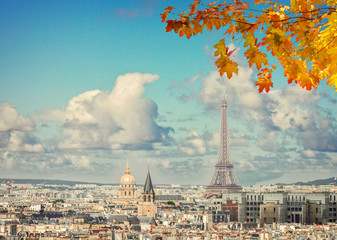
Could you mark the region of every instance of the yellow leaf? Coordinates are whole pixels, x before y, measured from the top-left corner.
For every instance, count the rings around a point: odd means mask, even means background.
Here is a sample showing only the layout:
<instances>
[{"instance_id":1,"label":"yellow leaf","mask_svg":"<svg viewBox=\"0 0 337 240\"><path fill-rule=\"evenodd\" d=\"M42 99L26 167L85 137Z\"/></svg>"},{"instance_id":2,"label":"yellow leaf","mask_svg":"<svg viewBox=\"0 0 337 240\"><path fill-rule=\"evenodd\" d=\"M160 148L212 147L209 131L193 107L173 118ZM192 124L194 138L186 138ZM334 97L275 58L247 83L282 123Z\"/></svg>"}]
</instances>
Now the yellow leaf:
<instances>
[{"instance_id":1,"label":"yellow leaf","mask_svg":"<svg viewBox=\"0 0 337 240\"><path fill-rule=\"evenodd\" d=\"M253 46L257 45L256 44L256 39L254 38L254 34L250 33L248 33L244 35L243 38L244 39L246 40L244 44L244 47Z\"/></svg>"},{"instance_id":2,"label":"yellow leaf","mask_svg":"<svg viewBox=\"0 0 337 240\"><path fill-rule=\"evenodd\" d=\"M214 56L222 55L226 55L227 52L225 44L223 39L218 42L220 43L215 44L214 47L216 50L214 54Z\"/></svg>"},{"instance_id":3,"label":"yellow leaf","mask_svg":"<svg viewBox=\"0 0 337 240\"><path fill-rule=\"evenodd\" d=\"M337 92L337 74L334 74L330 76L327 80L327 84L331 86L329 87L332 88L332 86L335 86L335 92Z\"/></svg>"}]
</instances>

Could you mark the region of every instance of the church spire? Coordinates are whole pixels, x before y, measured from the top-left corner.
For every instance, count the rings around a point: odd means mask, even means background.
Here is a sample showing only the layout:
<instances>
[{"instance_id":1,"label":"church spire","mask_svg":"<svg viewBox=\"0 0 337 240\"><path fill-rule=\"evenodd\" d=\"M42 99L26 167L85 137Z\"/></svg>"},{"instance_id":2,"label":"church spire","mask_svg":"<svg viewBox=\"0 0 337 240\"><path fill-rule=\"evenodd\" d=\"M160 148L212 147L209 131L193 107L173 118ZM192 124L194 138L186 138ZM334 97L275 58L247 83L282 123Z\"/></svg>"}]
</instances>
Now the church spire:
<instances>
[{"instance_id":1,"label":"church spire","mask_svg":"<svg viewBox=\"0 0 337 240\"><path fill-rule=\"evenodd\" d=\"M148 172L144 187L144 192L142 193L147 194L154 194L153 186L152 183L149 169L148 168Z\"/></svg>"},{"instance_id":2,"label":"church spire","mask_svg":"<svg viewBox=\"0 0 337 240\"><path fill-rule=\"evenodd\" d=\"M148 172L144 186L144 190L142 194L142 203L139 205L138 210L138 215L141 216L145 216L152 217L156 218L157 212L157 208L155 204L154 205L155 197L155 193L153 187L149 169L148 168Z\"/></svg>"}]
</instances>

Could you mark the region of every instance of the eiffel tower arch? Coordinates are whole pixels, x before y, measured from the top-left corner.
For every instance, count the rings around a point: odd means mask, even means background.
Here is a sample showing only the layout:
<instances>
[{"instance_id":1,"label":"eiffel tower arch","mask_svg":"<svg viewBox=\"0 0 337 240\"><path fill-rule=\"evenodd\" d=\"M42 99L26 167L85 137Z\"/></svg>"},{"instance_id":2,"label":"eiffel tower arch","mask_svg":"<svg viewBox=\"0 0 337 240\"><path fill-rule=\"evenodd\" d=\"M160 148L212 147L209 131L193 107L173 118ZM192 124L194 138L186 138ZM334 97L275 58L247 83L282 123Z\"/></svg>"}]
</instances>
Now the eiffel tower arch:
<instances>
[{"instance_id":1,"label":"eiffel tower arch","mask_svg":"<svg viewBox=\"0 0 337 240\"><path fill-rule=\"evenodd\" d=\"M242 187L239 185L235 174L233 165L230 157L229 144L228 130L227 113L227 106L228 106L227 102L224 97L221 106L221 120L220 139L220 143L217 162L215 166L215 170L212 178L210 184L206 187L206 191L204 197L209 198L213 196L218 196L225 192L237 192L242 190Z\"/></svg>"}]
</instances>

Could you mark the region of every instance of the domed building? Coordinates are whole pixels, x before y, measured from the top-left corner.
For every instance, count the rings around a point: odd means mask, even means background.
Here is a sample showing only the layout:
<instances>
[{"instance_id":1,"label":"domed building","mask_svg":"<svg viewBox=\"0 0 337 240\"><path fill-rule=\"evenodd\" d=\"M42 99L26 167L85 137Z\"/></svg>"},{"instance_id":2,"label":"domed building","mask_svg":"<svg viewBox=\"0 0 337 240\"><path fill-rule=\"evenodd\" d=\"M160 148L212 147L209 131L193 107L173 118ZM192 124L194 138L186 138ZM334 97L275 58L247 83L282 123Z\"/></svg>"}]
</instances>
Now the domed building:
<instances>
[{"instance_id":1,"label":"domed building","mask_svg":"<svg viewBox=\"0 0 337 240\"><path fill-rule=\"evenodd\" d=\"M121 177L120 181L119 192L119 198L124 199L135 199L137 198L136 183L134 178L130 173L130 169L128 163L127 164L125 174Z\"/></svg>"}]
</instances>

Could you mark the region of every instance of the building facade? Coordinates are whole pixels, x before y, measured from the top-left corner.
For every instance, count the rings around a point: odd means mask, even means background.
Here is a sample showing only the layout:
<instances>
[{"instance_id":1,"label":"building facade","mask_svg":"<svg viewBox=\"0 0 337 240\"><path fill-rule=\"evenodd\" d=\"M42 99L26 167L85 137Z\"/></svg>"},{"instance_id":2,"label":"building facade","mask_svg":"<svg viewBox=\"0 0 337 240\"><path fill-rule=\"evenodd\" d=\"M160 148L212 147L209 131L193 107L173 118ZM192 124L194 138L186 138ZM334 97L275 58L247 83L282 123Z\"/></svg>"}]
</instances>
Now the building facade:
<instances>
[{"instance_id":1,"label":"building facade","mask_svg":"<svg viewBox=\"0 0 337 240\"><path fill-rule=\"evenodd\" d=\"M119 198L122 199L132 199L132 200L137 198L136 183L134 178L130 173L130 169L128 163L127 164L125 174L121 177L120 181L119 190Z\"/></svg>"},{"instance_id":2,"label":"building facade","mask_svg":"<svg viewBox=\"0 0 337 240\"><path fill-rule=\"evenodd\" d=\"M240 193L224 193L222 200L222 210L232 210L230 219L231 221L248 222L263 223L270 224L275 222L284 223L320 224L330 222L337 222L337 200L336 202L337 193L322 192L318 193L297 193L285 192L263 193L252 193L242 192Z\"/></svg>"}]
</instances>

